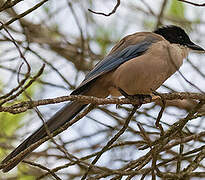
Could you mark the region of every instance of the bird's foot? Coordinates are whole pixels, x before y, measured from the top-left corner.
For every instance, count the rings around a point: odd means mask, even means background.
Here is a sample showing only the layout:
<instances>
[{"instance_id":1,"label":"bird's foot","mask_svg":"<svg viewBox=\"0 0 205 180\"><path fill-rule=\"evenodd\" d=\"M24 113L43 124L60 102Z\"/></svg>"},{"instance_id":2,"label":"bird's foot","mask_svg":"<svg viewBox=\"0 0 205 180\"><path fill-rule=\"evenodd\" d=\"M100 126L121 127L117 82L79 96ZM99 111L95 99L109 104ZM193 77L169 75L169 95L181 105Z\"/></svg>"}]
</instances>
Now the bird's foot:
<instances>
[{"instance_id":1,"label":"bird's foot","mask_svg":"<svg viewBox=\"0 0 205 180\"><path fill-rule=\"evenodd\" d=\"M152 99L151 95L143 94L130 95L126 93L126 92L119 88L120 93L125 97L131 100L137 100L135 99L139 100L139 106L137 107L140 107L147 98L151 100Z\"/></svg>"}]
</instances>

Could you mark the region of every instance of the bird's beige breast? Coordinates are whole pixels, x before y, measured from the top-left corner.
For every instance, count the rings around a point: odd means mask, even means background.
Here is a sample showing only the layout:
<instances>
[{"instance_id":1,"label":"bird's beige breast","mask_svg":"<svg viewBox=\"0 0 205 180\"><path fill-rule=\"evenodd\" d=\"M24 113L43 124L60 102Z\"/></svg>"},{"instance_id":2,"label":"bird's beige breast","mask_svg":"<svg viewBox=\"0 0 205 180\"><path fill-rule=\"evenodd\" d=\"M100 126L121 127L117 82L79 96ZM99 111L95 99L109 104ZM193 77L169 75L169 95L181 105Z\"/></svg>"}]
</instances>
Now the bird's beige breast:
<instances>
[{"instance_id":1,"label":"bird's beige breast","mask_svg":"<svg viewBox=\"0 0 205 180\"><path fill-rule=\"evenodd\" d=\"M172 47L168 42L164 41L160 41L159 43L155 43L144 55L140 56L128 61L117 68L113 73L111 78L114 86L110 88L110 93L113 95L119 95L119 91L118 93L116 89L120 88L130 95L139 94L148 94L160 87L163 83L168 78L181 66L183 59L183 52L177 47ZM172 60L174 62L174 66L173 64Z\"/></svg>"}]
</instances>

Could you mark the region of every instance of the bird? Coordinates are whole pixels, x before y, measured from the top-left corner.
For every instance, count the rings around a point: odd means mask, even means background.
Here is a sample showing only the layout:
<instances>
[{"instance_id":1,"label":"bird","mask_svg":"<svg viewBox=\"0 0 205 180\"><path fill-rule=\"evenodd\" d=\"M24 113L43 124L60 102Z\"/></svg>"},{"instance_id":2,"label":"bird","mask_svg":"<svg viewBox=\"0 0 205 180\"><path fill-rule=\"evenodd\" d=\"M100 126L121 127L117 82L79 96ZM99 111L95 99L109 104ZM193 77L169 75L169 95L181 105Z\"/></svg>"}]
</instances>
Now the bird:
<instances>
[{"instance_id":1,"label":"bird","mask_svg":"<svg viewBox=\"0 0 205 180\"><path fill-rule=\"evenodd\" d=\"M181 27L174 25L166 25L168 26L163 26L156 29L152 32L137 32L127 36L122 39L115 45L104 59L98 62L92 70L87 74L82 82L70 95L79 95L92 96L100 98L105 98L110 95L113 96L126 96L130 97L138 95L138 97L149 96L152 92L156 90L172 75L178 70L190 51L205 52L203 48L192 42L186 32ZM69 102L53 115L46 123L49 132L53 132L76 116L78 113L88 105L77 101ZM2 168L3 172L7 172L11 170L37 147L31 149L24 155L21 158L15 159L15 157L24 150L47 135L47 132L44 125L43 125L26 139L3 160L0 164L5 164L14 157L14 160L10 163Z\"/></svg>"}]
</instances>

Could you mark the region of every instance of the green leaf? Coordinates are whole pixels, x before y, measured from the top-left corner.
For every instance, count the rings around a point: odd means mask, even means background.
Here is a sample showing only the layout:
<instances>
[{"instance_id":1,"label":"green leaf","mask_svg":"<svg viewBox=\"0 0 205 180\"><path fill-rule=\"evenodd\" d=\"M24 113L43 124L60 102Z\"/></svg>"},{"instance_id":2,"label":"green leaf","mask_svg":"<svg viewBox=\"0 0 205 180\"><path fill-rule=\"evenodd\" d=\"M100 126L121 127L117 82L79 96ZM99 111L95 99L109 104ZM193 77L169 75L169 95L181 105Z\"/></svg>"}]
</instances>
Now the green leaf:
<instances>
[{"instance_id":1,"label":"green leaf","mask_svg":"<svg viewBox=\"0 0 205 180\"><path fill-rule=\"evenodd\" d=\"M20 177L19 176L18 180L35 180L36 178L34 176L24 175Z\"/></svg>"},{"instance_id":2,"label":"green leaf","mask_svg":"<svg viewBox=\"0 0 205 180\"><path fill-rule=\"evenodd\" d=\"M19 123L25 114L25 113L18 114L14 115L9 113L0 113L0 123L1 133L6 135L7 136L11 136L15 130L19 127Z\"/></svg>"},{"instance_id":3,"label":"green leaf","mask_svg":"<svg viewBox=\"0 0 205 180\"><path fill-rule=\"evenodd\" d=\"M169 15L173 17L184 19L185 19L185 5L182 3L176 0L172 0L168 10L168 15Z\"/></svg>"},{"instance_id":4,"label":"green leaf","mask_svg":"<svg viewBox=\"0 0 205 180\"><path fill-rule=\"evenodd\" d=\"M24 164L21 163L18 167L18 173L17 171L18 175L18 180L34 180L37 178L31 175L27 175L27 172L29 172L29 174L32 174L31 166L30 168L28 165Z\"/></svg>"}]
</instances>

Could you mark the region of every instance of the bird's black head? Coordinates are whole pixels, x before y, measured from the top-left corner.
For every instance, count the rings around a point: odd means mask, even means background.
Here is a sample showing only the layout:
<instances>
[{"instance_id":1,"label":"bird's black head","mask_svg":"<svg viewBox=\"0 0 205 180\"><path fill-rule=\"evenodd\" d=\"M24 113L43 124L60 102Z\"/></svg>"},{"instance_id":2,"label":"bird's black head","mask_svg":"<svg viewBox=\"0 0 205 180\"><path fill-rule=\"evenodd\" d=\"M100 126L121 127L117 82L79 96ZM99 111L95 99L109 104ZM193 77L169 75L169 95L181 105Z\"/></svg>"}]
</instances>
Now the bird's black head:
<instances>
[{"instance_id":1,"label":"bird's black head","mask_svg":"<svg viewBox=\"0 0 205 180\"><path fill-rule=\"evenodd\" d=\"M185 46L189 47L191 49L200 51L204 51L204 49L197 45L192 42L189 37L186 33L182 28L177 26L172 25L170 26L166 26L159 28L154 31L154 33L158 34L162 36L168 41L171 43L179 44Z\"/></svg>"}]
</instances>

